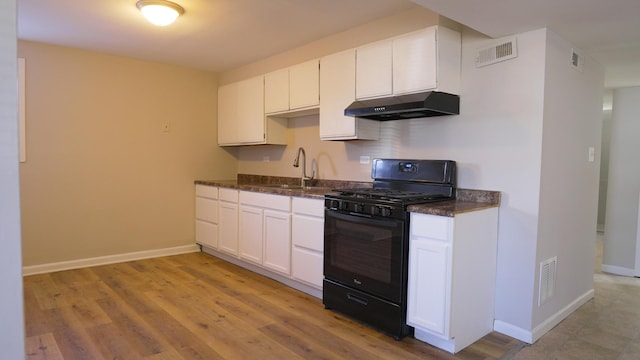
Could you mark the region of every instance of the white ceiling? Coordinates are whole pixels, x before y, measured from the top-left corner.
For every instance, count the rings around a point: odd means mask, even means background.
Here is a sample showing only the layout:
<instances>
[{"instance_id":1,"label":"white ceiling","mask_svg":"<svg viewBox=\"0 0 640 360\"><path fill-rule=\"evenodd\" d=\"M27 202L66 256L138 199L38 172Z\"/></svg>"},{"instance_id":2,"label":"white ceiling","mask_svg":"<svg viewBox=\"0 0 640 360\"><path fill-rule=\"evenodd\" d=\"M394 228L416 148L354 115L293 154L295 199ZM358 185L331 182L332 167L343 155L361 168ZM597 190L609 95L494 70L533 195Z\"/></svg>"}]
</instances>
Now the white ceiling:
<instances>
[{"instance_id":1,"label":"white ceiling","mask_svg":"<svg viewBox=\"0 0 640 360\"><path fill-rule=\"evenodd\" d=\"M580 50L605 66L605 86L610 87L635 86L640 85L640 0L634 0L459 0L412 0L431 10L494 38L546 27L572 43Z\"/></svg>"},{"instance_id":2,"label":"white ceiling","mask_svg":"<svg viewBox=\"0 0 640 360\"><path fill-rule=\"evenodd\" d=\"M607 87L640 85L640 0L632 0L411 0L173 0L185 7L185 14L169 27L163 28L152 26L143 19L132 0L18 0L18 34L20 39L42 42L216 71L228 70L284 51L373 20L409 9L416 3L492 37L499 37L544 27L548 27L605 66Z\"/></svg>"}]
</instances>

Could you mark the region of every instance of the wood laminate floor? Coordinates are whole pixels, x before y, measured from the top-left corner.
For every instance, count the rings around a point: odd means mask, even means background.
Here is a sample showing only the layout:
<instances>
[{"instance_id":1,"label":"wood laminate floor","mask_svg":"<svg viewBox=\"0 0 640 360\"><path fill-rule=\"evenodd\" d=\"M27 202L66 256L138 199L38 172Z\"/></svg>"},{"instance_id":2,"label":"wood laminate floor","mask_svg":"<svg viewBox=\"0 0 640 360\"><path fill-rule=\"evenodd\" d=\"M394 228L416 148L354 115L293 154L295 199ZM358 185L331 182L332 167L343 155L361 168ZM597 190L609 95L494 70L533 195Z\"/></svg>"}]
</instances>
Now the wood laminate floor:
<instances>
[{"instance_id":1,"label":"wood laminate floor","mask_svg":"<svg viewBox=\"0 0 640 360\"><path fill-rule=\"evenodd\" d=\"M325 309L320 300L209 255L201 253L174 256L30 276L24 278L27 359L346 359L640 359L640 284L637 279L619 278L597 272L595 297L532 346L498 333L492 333L454 356L412 338L397 341L349 318Z\"/></svg>"}]
</instances>

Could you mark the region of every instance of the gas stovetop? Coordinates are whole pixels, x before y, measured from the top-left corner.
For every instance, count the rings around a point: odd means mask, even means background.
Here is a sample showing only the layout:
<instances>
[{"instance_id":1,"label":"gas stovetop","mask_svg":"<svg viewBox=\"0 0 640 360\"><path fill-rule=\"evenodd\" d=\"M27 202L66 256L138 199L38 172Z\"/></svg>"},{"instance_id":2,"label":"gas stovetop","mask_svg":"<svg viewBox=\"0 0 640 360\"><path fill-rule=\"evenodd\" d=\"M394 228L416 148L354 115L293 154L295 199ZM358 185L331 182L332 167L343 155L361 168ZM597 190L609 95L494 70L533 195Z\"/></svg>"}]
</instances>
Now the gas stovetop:
<instances>
[{"instance_id":1,"label":"gas stovetop","mask_svg":"<svg viewBox=\"0 0 640 360\"><path fill-rule=\"evenodd\" d=\"M345 200L356 200L354 201L364 200L388 202L392 202L406 205L411 204L447 200L451 198L451 196L440 194L436 194L425 192L399 190L393 189L379 188L356 188L354 189L345 189L337 190L335 197Z\"/></svg>"},{"instance_id":2,"label":"gas stovetop","mask_svg":"<svg viewBox=\"0 0 640 360\"><path fill-rule=\"evenodd\" d=\"M409 160L387 159L374 159L372 167L373 188L340 189L325 195L325 208L330 211L337 211L349 214L388 217L402 219L406 218L406 206L414 204L427 203L455 199L456 181L456 165L454 161L444 160Z\"/></svg>"}]
</instances>

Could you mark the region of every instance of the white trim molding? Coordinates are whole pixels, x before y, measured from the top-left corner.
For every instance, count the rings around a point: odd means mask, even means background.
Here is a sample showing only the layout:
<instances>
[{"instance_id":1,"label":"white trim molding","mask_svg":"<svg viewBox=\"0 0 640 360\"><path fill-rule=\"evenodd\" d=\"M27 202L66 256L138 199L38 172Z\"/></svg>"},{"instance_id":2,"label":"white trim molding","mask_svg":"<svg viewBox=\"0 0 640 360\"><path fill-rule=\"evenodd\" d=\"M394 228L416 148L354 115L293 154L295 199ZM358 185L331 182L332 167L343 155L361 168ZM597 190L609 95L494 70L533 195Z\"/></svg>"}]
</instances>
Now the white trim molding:
<instances>
[{"instance_id":1,"label":"white trim molding","mask_svg":"<svg viewBox=\"0 0 640 360\"><path fill-rule=\"evenodd\" d=\"M594 290L592 289L577 298L572 302L531 330L527 330L499 320L494 320L494 330L501 333L512 337L530 344L534 343L550 330L588 301L594 297Z\"/></svg>"},{"instance_id":2,"label":"white trim molding","mask_svg":"<svg viewBox=\"0 0 640 360\"><path fill-rule=\"evenodd\" d=\"M23 267L23 276L75 269L124 262L151 258L196 252L200 251L200 247L196 244L182 246L169 248L150 250L121 254L90 258L66 261L46 264L29 266Z\"/></svg>"},{"instance_id":3,"label":"white trim molding","mask_svg":"<svg viewBox=\"0 0 640 360\"><path fill-rule=\"evenodd\" d=\"M601 264L601 268L602 272L610 273L611 274L632 277L634 277L636 272L635 269L624 267L613 265L611 265Z\"/></svg>"},{"instance_id":4,"label":"white trim molding","mask_svg":"<svg viewBox=\"0 0 640 360\"><path fill-rule=\"evenodd\" d=\"M636 249L635 262L634 276L636 276L636 277L640 276L640 194L639 196L638 206L637 211L638 213L637 217L636 238L635 245Z\"/></svg>"}]
</instances>

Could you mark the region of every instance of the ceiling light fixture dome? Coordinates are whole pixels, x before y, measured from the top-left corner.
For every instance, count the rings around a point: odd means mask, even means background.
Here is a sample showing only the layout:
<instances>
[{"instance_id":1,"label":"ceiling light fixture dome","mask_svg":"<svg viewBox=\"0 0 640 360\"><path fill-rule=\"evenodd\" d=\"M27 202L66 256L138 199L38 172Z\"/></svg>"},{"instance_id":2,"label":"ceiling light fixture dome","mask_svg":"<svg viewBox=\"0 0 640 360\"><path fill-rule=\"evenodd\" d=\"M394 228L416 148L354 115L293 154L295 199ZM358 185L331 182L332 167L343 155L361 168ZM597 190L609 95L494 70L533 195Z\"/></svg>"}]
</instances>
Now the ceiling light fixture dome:
<instances>
[{"instance_id":1,"label":"ceiling light fixture dome","mask_svg":"<svg viewBox=\"0 0 640 360\"><path fill-rule=\"evenodd\" d=\"M137 7L148 21L157 26L166 26L174 22L178 17L184 13L184 9L179 5L173 2L164 0L139 0L136 4Z\"/></svg>"}]
</instances>

